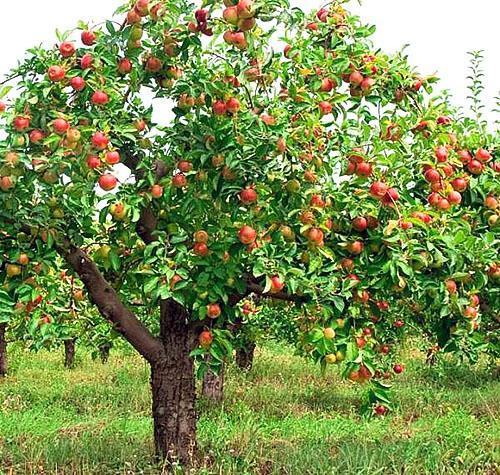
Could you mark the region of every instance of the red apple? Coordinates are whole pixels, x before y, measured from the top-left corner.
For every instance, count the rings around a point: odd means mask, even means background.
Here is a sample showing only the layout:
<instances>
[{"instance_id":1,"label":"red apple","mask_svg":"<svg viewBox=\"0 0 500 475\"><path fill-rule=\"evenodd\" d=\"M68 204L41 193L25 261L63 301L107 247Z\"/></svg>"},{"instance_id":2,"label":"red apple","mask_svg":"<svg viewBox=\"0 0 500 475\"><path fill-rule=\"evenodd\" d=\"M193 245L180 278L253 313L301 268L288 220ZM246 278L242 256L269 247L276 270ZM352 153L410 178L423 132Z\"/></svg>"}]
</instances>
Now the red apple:
<instances>
[{"instance_id":1,"label":"red apple","mask_svg":"<svg viewBox=\"0 0 500 475\"><path fill-rule=\"evenodd\" d=\"M456 205L460 204L462 200L462 197L460 193L456 191L452 191L448 194L447 199L452 205Z\"/></svg>"},{"instance_id":2,"label":"red apple","mask_svg":"<svg viewBox=\"0 0 500 475\"><path fill-rule=\"evenodd\" d=\"M206 243L204 243L196 242L193 247L193 251L195 255L202 257L204 257L209 254L209 249Z\"/></svg>"},{"instance_id":3,"label":"red apple","mask_svg":"<svg viewBox=\"0 0 500 475\"><path fill-rule=\"evenodd\" d=\"M238 235L239 239L242 244L248 245L254 243L257 237L257 232L251 227L247 225L245 225L239 230Z\"/></svg>"},{"instance_id":4,"label":"red apple","mask_svg":"<svg viewBox=\"0 0 500 475\"><path fill-rule=\"evenodd\" d=\"M441 180L441 176L438 170L431 168L424 173L424 179L430 183L435 183L440 181Z\"/></svg>"},{"instance_id":5,"label":"red apple","mask_svg":"<svg viewBox=\"0 0 500 475\"><path fill-rule=\"evenodd\" d=\"M252 18L254 15L253 8L253 4L252 0L239 0L236 6L237 8L238 17L244 19L248 18Z\"/></svg>"},{"instance_id":6,"label":"red apple","mask_svg":"<svg viewBox=\"0 0 500 475\"><path fill-rule=\"evenodd\" d=\"M57 134L62 135L66 133L69 129L70 125L65 119L59 118L55 120L54 120L53 124L54 130Z\"/></svg>"},{"instance_id":7,"label":"red apple","mask_svg":"<svg viewBox=\"0 0 500 475\"><path fill-rule=\"evenodd\" d=\"M378 199L379 199L383 198L386 194L389 188L385 183L378 181L371 184L370 189L370 194L374 197Z\"/></svg>"},{"instance_id":8,"label":"red apple","mask_svg":"<svg viewBox=\"0 0 500 475\"><path fill-rule=\"evenodd\" d=\"M477 317L478 313L478 312L477 308L471 306L467 306L464 311L464 317L470 319L474 319Z\"/></svg>"},{"instance_id":9,"label":"red apple","mask_svg":"<svg viewBox=\"0 0 500 475\"><path fill-rule=\"evenodd\" d=\"M104 92L99 90L94 92L91 98L91 102L95 105L104 105L108 103L109 102L109 98L107 94Z\"/></svg>"},{"instance_id":10,"label":"red apple","mask_svg":"<svg viewBox=\"0 0 500 475\"><path fill-rule=\"evenodd\" d=\"M279 276L274 276L272 277L271 278L271 286L270 293L277 293L282 291L285 285L280 279Z\"/></svg>"},{"instance_id":11,"label":"red apple","mask_svg":"<svg viewBox=\"0 0 500 475\"><path fill-rule=\"evenodd\" d=\"M368 177L372 175L373 169L371 164L367 162L363 162L356 164L355 171L356 175L364 177Z\"/></svg>"},{"instance_id":12,"label":"red apple","mask_svg":"<svg viewBox=\"0 0 500 475\"><path fill-rule=\"evenodd\" d=\"M450 294L456 294L457 290L457 285L455 281L450 279L448 279L445 283L447 290Z\"/></svg>"},{"instance_id":13,"label":"red apple","mask_svg":"<svg viewBox=\"0 0 500 475\"><path fill-rule=\"evenodd\" d=\"M116 177L108 173L106 174L105 174L100 177L98 182L100 187L105 191L110 191L114 189L117 185L118 181Z\"/></svg>"},{"instance_id":14,"label":"red apple","mask_svg":"<svg viewBox=\"0 0 500 475\"><path fill-rule=\"evenodd\" d=\"M449 199L441 198L437 204L438 209L445 211L449 210L451 206L451 203L447 200Z\"/></svg>"},{"instance_id":15,"label":"red apple","mask_svg":"<svg viewBox=\"0 0 500 475\"><path fill-rule=\"evenodd\" d=\"M352 225L353 229L359 232L361 232L365 231L368 227L368 222L366 218L364 217L358 217L354 219L353 218Z\"/></svg>"},{"instance_id":16,"label":"red apple","mask_svg":"<svg viewBox=\"0 0 500 475\"><path fill-rule=\"evenodd\" d=\"M324 234L322 230L318 228L312 228L308 231L307 236L309 241L313 244L317 246L323 246L324 242Z\"/></svg>"},{"instance_id":17,"label":"red apple","mask_svg":"<svg viewBox=\"0 0 500 475\"><path fill-rule=\"evenodd\" d=\"M234 98L230 98L225 104L227 112L234 114L238 112L240 108L240 103L237 98L232 97Z\"/></svg>"},{"instance_id":18,"label":"red apple","mask_svg":"<svg viewBox=\"0 0 500 475\"><path fill-rule=\"evenodd\" d=\"M71 87L76 91L81 91L85 88L86 84L85 80L81 77L77 76L77 77L72 78L70 82Z\"/></svg>"},{"instance_id":19,"label":"red apple","mask_svg":"<svg viewBox=\"0 0 500 475\"><path fill-rule=\"evenodd\" d=\"M148 15L149 13L149 0L137 0L134 6L134 10L141 16L144 17Z\"/></svg>"},{"instance_id":20,"label":"red apple","mask_svg":"<svg viewBox=\"0 0 500 475\"><path fill-rule=\"evenodd\" d=\"M202 348L206 349L210 347L213 341L213 336L211 332L207 330L204 331L199 334L199 343Z\"/></svg>"},{"instance_id":21,"label":"red apple","mask_svg":"<svg viewBox=\"0 0 500 475\"><path fill-rule=\"evenodd\" d=\"M60 44L59 49L59 50L61 54L64 58L68 58L74 55L75 51L75 47L73 43L69 42L64 42Z\"/></svg>"},{"instance_id":22,"label":"red apple","mask_svg":"<svg viewBox=\"0 0 500 475\"><path fill-rule=\"evenodd\" d=\"M212 303L207 306L207 316L212 319L214 319L218 318L221 314L221 310L220 305L216 303Z\"/></svg>"},{"instance_id":23,"label":"red apple","mask_svg":"<svg viewBox=\"0 0 500 475\"><path fill-rule=\"evenodd\" d=\"M34 130L30 132L29 137L31 143L36 144L42 141L45 137L45 135L43 131L38 129L34 129Z\"/></svg>"},{"instance_id":24,"label":"red apple","mask_svg":"<svg viewBox=\"0 0 500 475\"><path fill-rule=\"evenodd\" d=\"M362 83L364 78L362 74L358 71L353 71L349 76L349 82L353 85L357 85L358 87Z\"/></svg>"},{"instance_id":25,"label":"red apple","mask_svg":"<svg viewBox=\"0 0 500 475\"><path fill-rule=\"evenodd\" d=\"M476 159L482 162L486 162L490 160L491 160L492 156L491 153L486 150L482 148L481 148L477 150L475 156Z\"/></svg>"},{"instance_id":26,"label":"red apple","mask_svg":"<svg viewBox=\"0 0 500 475\"><path fill-rule=\"evenodd\" d=\"M237 6L230 6L223 10L223 16L224 20L230 24L235 26L237 25L239 20Z\"/></svg>"},{"instance_id":27,"label":"red apple","mask_svg":"<svg viewBox=\"0 0 500 475\"><path fill-rule=\"evenodd\" d=\"M162 197L163 193L163 187L160 185L156 184L151 187L151 194L153 198L158 198Z\"/></svg>"},{"instance_id":28,"label":"red apple","mask_svg":"<svg viewBox=\"0 0 500 475\"><path fill-rule=\"evenodd\" d=\"M66 73L64 68L60 66L56 65L54 65L49 67L48 72L49 79L53 82L58 82L62 81L65 77Z\"/></svg>"},{"instance_id":29,"label":"red apple","mask_svg":"<svg viewBox=\"0 0 500 475\"><path fill-rule=\"evenodd\" d=\"M80 65L83 70L91 68L93 65L94 57L90 53L86 53L88 54L83 55L80 61Z\"/></svg>"},{"instance_id":30,"label":"red apple","mask_svg":"<svg viewBox=\"0 0 500 475\"><path fill-rule=\"evenodd\" d=\"M246 188L240 192L239 197L242 203L245 204L250 204L255 203L258 199L258 195L254 188L250 187Z\"/></svg>"},{"instance_id":31,"label":"red apple","mask_svg":"<svg viewBox=\"0 0 500 475\"><path fill-rule=\"evenodd\" d=\"M485 207L486 207L492 210L496 210L498 207L498 201L494 196L490 195L488 195L485 199L484 203Z\"/></svg>"},{"instance_id":32,"label":"red apple","mask_svg":"<svg viewBox=\"0 0 500 475\"><path fill-rule=\"evenodd\" d=\"M371 91L375 84L375 80L372 78L366 77L368 78L364 78L360 85L361 89L364 93L367 93Z\"/></svg>"},{"instance_id":33,"label":"red apple","mask_svg":"<svg viewBox=\"0 0 500 475\"><path fill-rule=\"evenodd\" d=\"M400 364L395 364L393 367L393 371L397 374L401 374L404 370L403 366Z\"/></svg>"},{"instance_id":34,"label":"red apple","mask_svg":"<svg viewBox=\"0 0 500 475\"><path fill-rule=\"evenodd\" d=\"M92 137L91 141L94 148L101 150L104 150L109 144L109 138L102 132L96 132Z\"/></svg>"},{"instance_id":35,"label":"red apple","mask_svg":"<svg viewBox=\"0 0 500 475\"><path fill-rule=\"evenodd\" d=\"M95 43L96 39L96 35L93 31L87 30L81 32L81 40L83 44L87 46L91 46Z\"/></svg>"},{"instance_id":36,"label":"red apple","mask_svg":"<svg viewBox=\"0 0 500 475\"><path fill-rule=\"evenodd\" d=\"M451 122L451 118L450 118L446 116L439 116L436 121L438 125L449 125Z\"/></svg>"},{"instance_id":37,"label":"red apple","mask_svg":"<svg viewBox=\"0 0 500 475\"><path fill-rule=\"evenodd\" d=\"M182 173L178 173L173 176L172 181L172 185L176 188L182 188L186 186L187 184L187 180L186 176Z\"/></svg>"},{"instance_id":38,"label":"red apple","mask_svg":"<svg viewBox=\"0 0 500 475\"><path fill-rule=\"evenodd\" d=\"M88 155L86 161L88 167L92 169L95 169L101 166L102 163L99 157L95 155Z\"/></svg>"},{"instance_id":39,"label":"red apple","mask_svg":"<svg viewBox=\"0 0 500 475\"><path fill-rule=\"evenodd\" d=\"M105 156L106 162L110 165L114 165L120 162L120 155L118 151L108 151Z\"/></svg>"},{"instance_id":40,"label":"red apple","mask_svg":"<svg viewBox=\"0 0 500 475\"><path fill-rule=\"evenodd\" d=\"M324 78L321 83L321 85L320 90L323 92L331 92L336 86L336 82L332 79L328 78Z\"/></svg>"},{"instance_id":41,"label":"red apple","mask_svg":"<svg viewBox=\"0 0 500 475\"><path fill-rule=\"evenodd\" d=\"M329 102L325 101L322 101L319 103L319 107L321 115L327 115L332 113L333 108L331 104Z\"/></svg>"},{"instance_id":42,"label":"red apple","mask_svg":"<svg viewBox=\"0 0 500 475\"><path fill-rule=\"evenodd\" d=\"M163 63L159 58L152 56L150 56L147 60L145 66L145 70L149 73L155 74L156 73L160 72L163 67Z\"/></svg>"},{"instance_id":43,"label":"red apple","mask_svg":"<svg viewBox=\"0 0 500 475\"><path fill-rule=\"evenodd\" d=\"M354 255L358 255L362 253L364 246L363 242L359 241L354 241L350 243L349 243L347 247L348 252Z\"/></svg>"},{"instance_id":44,"label":"red apple","mask_svg":"<svg viewBox=\"0 0 500 475\"><path fill-rule=\"evenodd\" d=\"M127 22L128 24L132 25L137 24L141 22L141 17L138 12L134 9L131 9L127 14L127 18L126 16Z\"/></svg>"},{"instance_id":45,"label":"red apple","mask_svg":"<svg viewBox=\"0 0 500 475\"><path fill-rule=\"evenodd\" d=\"M463 178L457 178L453 180L452 179L451 184L454 189L459 192L463 192L467 189L468 185L467 179Z\"/></svg>"},{"instance_id":46,"label":"red apple","mask_svg":"<svg viewBox=\"0 0 500 475\"><path fill-rule=\"evenodd\" d=\"M472 159L467 165L469 172L475 175L477 175L481 174L484 170L484 166L482 162Z\"/></svg>"},{"instance_id":47,"label":"red apple","mask_svg":"<svg viewBox=\"0 0 500 475\"><path fill-rule=\"evenodd\" d=\"M435 156L438 162L446 162L448 158L448 151L446 147L444 146L440 146L436 148L435 152Z\"/></svg>"},{"instance_id":48,"label":"red apple","mask_svg":"<svg viewBox=\"0 0 500 475\"><path fill-rule=\"evenodd\" d=\"M398 191L394 188L389 188L387 192L382 199L382 203L387 206L394 206L394 203L399 200L399 195Z\"/></svg>"},{"instance_id":49,"label":"red apple","mask_svg":"<svg viewBox=\"0 0 500 475\"><path fill-rule=\"evenodd\" d=\"M466 164L472 160L472 156L469 151L465 150L459 150L457 153L458 157L462 163Z\"/></svg>"},{"instance_id":50,"label":"red apple","mask_svg":"<svg viewBox=\"0 0 500 475\"><path fill-rule=\"evenodd\" d=\"M118 63L118 71L121 75L125 75L130 73L132 69L132 62L127 58L121 58Z\"/></svg>"},{"instance_id":51,"label":"red apple","mask_svg":"<svg viewBox=\"0 0 500 475\"><path fill-rule=\"evenodd\" d=\"M214 115L220 116L225 115L227 111L227 107L225 102L221 100L217 100L212 106L212 108Z\"/></svg>"}]
</instances>

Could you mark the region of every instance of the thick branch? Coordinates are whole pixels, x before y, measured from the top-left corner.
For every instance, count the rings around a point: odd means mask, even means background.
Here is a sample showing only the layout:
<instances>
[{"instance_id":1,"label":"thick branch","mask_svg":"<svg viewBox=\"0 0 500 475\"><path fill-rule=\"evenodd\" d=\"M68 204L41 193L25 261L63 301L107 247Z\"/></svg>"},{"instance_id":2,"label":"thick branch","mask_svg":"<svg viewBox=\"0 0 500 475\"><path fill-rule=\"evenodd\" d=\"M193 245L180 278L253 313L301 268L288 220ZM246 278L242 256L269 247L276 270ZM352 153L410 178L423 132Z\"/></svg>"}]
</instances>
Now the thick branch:
<instances>
[{"instance_id":1,"label":"thick branch","mask_svg":"<svg viewBox=\"0 0 500 475\"><path fill-rule=\"evenodd\" d=\"M58 249L68 264L78 275L83 283L92 301L97 307L102 315L114 324L115 329L148 361L152 363L164 357L164 349L160 341L156 338L152 334L122 302L116 292L104 278L95 264L84 251L72 245Z\"/></svg>"},{"instance_id":2,"label":"thick branch","mask_svg":"<svg viewBox=\"0 0 500 475\"><path fill-rule=\"evenodd\" d=\"M142 209L140 217L136 225L136 231L139 236L146 244L150 244L156 240L154 233L156 229L157 225L157 219L153 210L149 207Z\"/></svg>"},{"instance_id":3,"label":"thick branch","mask_svg":"<svg viewBox=\"0 0 500 475\"><path fill-rule=\"evenodd\" d=\"M147 207L142 209L139 221L137 222L136 231L139 236L147 245L157 240L154 234L157 226L157 219L152 207ZM155 160L153 168L157 182L168 173L168 169L164 162L160 160ZM133 170L139 179L141 170Z\"/></svg>"}]
</instances>

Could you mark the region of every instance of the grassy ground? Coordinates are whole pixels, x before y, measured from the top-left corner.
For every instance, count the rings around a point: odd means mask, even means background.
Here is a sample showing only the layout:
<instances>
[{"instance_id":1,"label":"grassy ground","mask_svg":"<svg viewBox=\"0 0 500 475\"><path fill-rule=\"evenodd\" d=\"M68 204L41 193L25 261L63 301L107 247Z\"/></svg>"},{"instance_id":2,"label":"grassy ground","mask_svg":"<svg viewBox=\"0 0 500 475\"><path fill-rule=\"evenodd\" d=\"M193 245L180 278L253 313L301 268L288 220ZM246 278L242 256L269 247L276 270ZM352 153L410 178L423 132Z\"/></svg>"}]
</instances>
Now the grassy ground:
<instances>
[{"instance_id":1,"label":"grassy ground","mask_svg":"<svg viewBox=\"0 0 500 475\"><path fill-rule=\"evenodd\" d=\"M317 369L300 359L289 355L283 348L272 346L259 351L254 370L246 376L231 368L228 379L225 406L216 409L200 402L199 440L204 457L195 475L348 474L365 475L410 474L498 474L500 427L500 385L480 370L457 368L444 372L426 369L418 360L411 360L395 391L399 406L391 416L384 419L365 420L357 412L362 394L360 388L341 381L333 371L322 378ZM148 369L139 358L113 354L107 366L94 362L86 355L79 354L77 368L71 371L62 369L62 356L56 353L27 354L16 350L11 353L12 373L0 386L0 473L13 474L159 474L161 469L150 464L152 453Z\"/></svg>"}]
</instances>

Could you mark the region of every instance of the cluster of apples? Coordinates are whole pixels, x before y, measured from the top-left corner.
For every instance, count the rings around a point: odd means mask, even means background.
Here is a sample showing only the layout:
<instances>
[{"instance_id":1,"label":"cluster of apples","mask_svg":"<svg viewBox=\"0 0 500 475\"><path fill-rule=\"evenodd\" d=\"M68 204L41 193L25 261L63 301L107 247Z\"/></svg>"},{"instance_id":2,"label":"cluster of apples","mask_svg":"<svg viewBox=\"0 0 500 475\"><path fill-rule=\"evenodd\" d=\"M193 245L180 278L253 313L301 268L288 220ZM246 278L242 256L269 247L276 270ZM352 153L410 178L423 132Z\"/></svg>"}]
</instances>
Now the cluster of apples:
<instances>
[{"instance_id":1,"label":"cluster of apples","mask_svg":"<svg viewBox=\"0 0 500 475\"><path fill-rule=\"evenodd\" d=\"M226 7L223 12L223 19L234 28L229 29L224 33L223 38L228 44L232 45L241 50L247 49L248 44L245 33L254 29L256 24L255 13L252 0L241 0L237 1L229 0L223 0Z\"/></svg>"},{"instance_id":2,"label":"cluster of apples","mask_svg":"<svg viewBox=\"0 0 500 475\"><path fill-rule=\"evenodd\" d=\"M351 66L351 72L343 74L342 77L343 81L349 84L351 97L355 97L366 96L371 92L376 83L375 79L370 75L364 74L353 66ZM378 71L377 67L373 64L376 58L370 56L365 59L366 63L372 72L375 73Z\"/></svg>"},{"instance_id":3,"label":"cluster of apples","mask_svg":"<svg viewBox=\"0 0 500 475\"><path fill-rule=\"evenodd\" d=\"M371 163L367 161L361 149L356 149L348 156L348 164L346 172L347 175L351 175L354 174L360 177L368 177L372 175L373 171L373 167Z\"/></svg>"},{"instance_id":4,"label":"cluster of apples","mask_svg":"<svg viewBox=\"0 0 500 475\"><path fill-rule=\"evenodd\" d=\"M193 251L196 256L203 257L207 256L209 252L208 242L209 236L207 232L203 230L200 230L194 233L194 240Z\"/></svg>"},{"instance_id":5,"label":"cluster of apples","mask_svg":"<svg viewBox=\"0 0 500 475\"><path fill-rule=\"evenodd\" d=\"M434 156L436 161L434 166L428 164L423 167L423 177L430 185L432 191L428 198L428 203L432 206L439 210L446 211L455 205L459 205L462 201L462 197L461 193L467 189L469 182L467 175L456 177L448 182L445 180L451 178L456 172L456 166L449 162L450 154L454 149L449 145L440 145L434 149ZM477 175L483 173L486 163L492 159L491 153L483 148L479 148L473 156L468 150L460 149L456 151L457 157L470 174Z\"/></svg>"},{"instance_id":6,"label":"cluster of apples","mask_svg":"<svg viewBox=\"0 0 500 475\"><path fill-rule=\"evenodd\" d=\"M59 117L52 121L47 131L35 128L30 131L32 123L30 115L19 115L14 117L12 124L13 129L19 133L28 133L29 141L32 146L43 144L44 140L51 132L60 136L65 147L77 151L82 150L81 135L78 126L74 127L65 117ZM120 162L121 158L119 151L111 149L109 139L105 133L98 131L91 136L91 149L86 158L86 164L91 169L96 169L105 164L112 166ZM81 75L67 78L67 68L73 68L75 64L66 64L62 65L53 65L48 68L47 75L51 82L61 83L72 88L76 92L83 92L87 87L87 83ZM90 103L97 107L102 107L109 103L110 98L107 92L103 90L94 90L90 97ZM63 59L67 60L76 57L76 47L72 42L66 41L59 44L59 52ZM98 184L105 191L111 191L117 186L118 180L110 173L106 173L100 176ZM81 32L81 41L86 46L94 46L98 35L89 29ZM94 67L94 56L90 53L85 53L76 64L83 70ZM132 62L127 58L122 58L118 63L117 67L120 74L128 74L132 68ZM14 187L14 181L12 177L0 177L0 189L7 191ZM139 133L146 128L144 121L137 121L134 125ZM147 2L138 1L135 9L144 13ZM52 180L51 172L46 172L47 178L46 182L57 182L57 176ZM33 166L44 165L41 160L33 159ZM84 121L80 121L78 125L89 125Z\"/></svg>"},{"instance_id":7,"label":"cluster of apples","mask_svg":"<svg viewBox=\"0 0 500 475\"><path fill-rule=\"evenodd\" d=\"M200 32L207 36L213 36L213 30L208 25L209 15L209 11L206 9L199 9L195 11L196 25L193 21L188 24L188 29L192 32Z\"/></svg>"},{"instance_id":8,"label":"cluster of apples","mask_svg":"<svg viewBox=\"0 0 500 475\"><path fill-rule=\"evenodd\" d=\"M158 2L158 3L151 7L150 6L150 0L137 0L132 9L128 11L127 16L127 23L133 25L141 23L143 18L149 15L152 19L156 21L163 14L162 9L162 2Z\"/></svg>"},{"instance_id":9,"label":"cluster of apples","mask_svg":"<svg viewBox=\"0 0 500 475\"><path fill-rule=\"evenodd\" d=\"M214 115L219 116L224 116L228 114L236 114L240 110L241 106L239 100L235 97L231 97L226 100L216 100L212 105L212 110Z\"/></svg>"}]
</instances>

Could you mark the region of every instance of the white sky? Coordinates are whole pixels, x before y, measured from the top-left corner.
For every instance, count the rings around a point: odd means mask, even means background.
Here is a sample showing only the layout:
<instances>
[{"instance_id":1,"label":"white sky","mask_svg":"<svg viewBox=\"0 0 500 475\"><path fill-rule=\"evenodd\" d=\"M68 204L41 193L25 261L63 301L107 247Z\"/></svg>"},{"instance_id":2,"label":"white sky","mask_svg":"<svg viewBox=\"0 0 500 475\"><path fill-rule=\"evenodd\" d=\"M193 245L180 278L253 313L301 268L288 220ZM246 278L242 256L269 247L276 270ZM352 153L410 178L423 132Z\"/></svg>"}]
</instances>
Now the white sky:
<instances>
[{"instance_id":1,"label":"white sky","mask_svg":"<svg viewBox=\"0 0 500 475\"><path fill-rule=\"evenodd\" d=\"M451 90L458 105L466 105L466 81L468 62L467 51L484 48L486 59L484 66L486 73L486 85L485 102L493 109L493 98L500 90L500 36L498 22L500 15L500 0L475 0L472 4L467 0L363 0L361 7L356 1L351 1L351 9L360 14L364 21L377 26L375 44L388 52L396 51L405 44L410 44L408 51L410 59L423 75L437 72L442 79L442 86ZM96 22L109 18L121 0L27 0L19 2L2 0L1 14L3 21L0 30L0 77L13 67L26 49L34 45L51 40L55 41L54 29L64 30L73 28L79 19ZM327 0L291 0L292 5L308 9L319 8Z\"/></svg>"}]
</instances>

